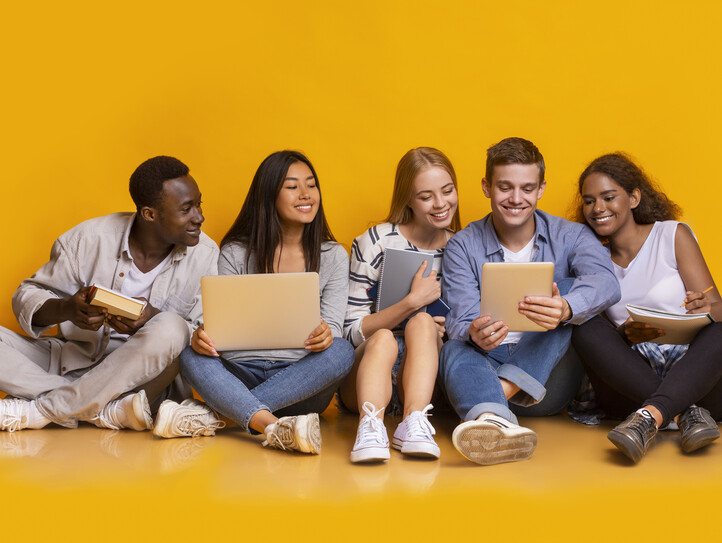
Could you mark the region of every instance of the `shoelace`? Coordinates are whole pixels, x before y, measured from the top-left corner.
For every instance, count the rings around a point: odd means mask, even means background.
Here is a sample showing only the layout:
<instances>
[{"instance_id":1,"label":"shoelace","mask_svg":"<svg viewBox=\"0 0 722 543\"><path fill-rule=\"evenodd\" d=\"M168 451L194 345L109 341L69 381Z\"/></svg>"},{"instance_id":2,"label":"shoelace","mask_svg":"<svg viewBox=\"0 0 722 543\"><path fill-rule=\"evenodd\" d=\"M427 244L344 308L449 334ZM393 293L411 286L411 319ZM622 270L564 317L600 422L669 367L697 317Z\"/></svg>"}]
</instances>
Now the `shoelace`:
<instances>
[{"instance_id":1,"label":"shoelace","mask_svg":"<svg viewBox=\"0 0 722 543\"><path fill-rule=\"evenodd\" d=\"M282 421L280 420L275 423L272 431L266 435L267 439L262 444L263 446L267 446L279 448L286 451L286 445L292 446L294 439L294 430L291 423L287 421Z\"/></svg>"},{"instance_id":2,"label":"shoelace","mask_svg":"<svg viewBox=\"0 0 722 543\"><path fill-rule=\"evenodd\" d=\"M5 405L5 415L3 416L1 426L3 431L12 432L22 429L23 419L21 412L21 404L26 402L23 400L14 399L2 400Z\"/></svg>"},{"instance_id":3,"label":"shoelace","mask_svg":"<svg viewBox=\"0 0 722 543\"><path fill-rule=\"evenodd\" d=\"M364 402L362 409L366 414L363 418L359 427L359 432L357 438L357 444L361 444L374 443L386 446L386 441L384 440L385 428L382 421L377 417L385 408L376 410L374 405L369 402Z\"/></svg>"},{"instance_id":4,"label":"shoelace","mask_svg":"<svg viewBox=\"0 0 722 543\"><path fill-rule=\"evenodd\" d=\"M707 424L707 422L703 417L701 408L695 406L689 409L684 420L688 427L699 424Z\"/></svg>"},{"instance_id":5,"label":"shoelace","mask_svg":"<svg viewBox=\"0 0 722 543\"><path fill-rule=\"evenodd\" d=\"M432 415L428 413L433 407L431 403L425 407L423 411L413 413L408 417L407 428L407 438L418 438L431 439L431 435L435 435L435 430L427 418Z\"/></svg>"},{"instance_id":6,"label":"shoelace","mask_svg":"<svg viewBox=\"0 0 722 543\"><path fill-rule=\"evenodd\" d=\"M195 437L202 435L204 431L209 430L213 432L218 429L225 428L225 422L218 420L210 414L205 413L202 415L197 415L193 414L184 416L179 424L180 431Z\"/></svg>"}]
</instances>

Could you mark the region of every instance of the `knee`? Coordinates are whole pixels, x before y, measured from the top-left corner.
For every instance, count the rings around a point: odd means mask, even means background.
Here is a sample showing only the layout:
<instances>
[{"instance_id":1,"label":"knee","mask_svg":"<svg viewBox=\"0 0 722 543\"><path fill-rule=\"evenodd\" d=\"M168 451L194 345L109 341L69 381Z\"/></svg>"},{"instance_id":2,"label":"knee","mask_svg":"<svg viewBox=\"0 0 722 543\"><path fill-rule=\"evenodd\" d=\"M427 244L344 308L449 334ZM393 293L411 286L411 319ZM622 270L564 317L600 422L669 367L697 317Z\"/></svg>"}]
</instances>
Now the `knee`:
<instances>
[{"instance_id":1,"label":"knee","mask_svg":"<svg viewBox=\"0 0 722 543\"><path fill-rule=\"evenodd\" d=\"M394 353L394 357L398 349L398 345L396 339L391 331L387 329L379 329L371 337L367 339L367 343L365 349L365 353Z\"/></svg>"},{"instance_id":2,"label":"knee","mask_svg":"<svg viewBox=\"0 0 722 543\"><path fill-rule=\"evenodd\" d=\"M334 337L332 345L329 347L329 351L332 355L338 366L344 370L344 375L350 371L354 361L354 349L350 342L340 337Z\"/></svg>"},{"instance_id":3,"label":"knee","mask_svg":"<svg viewBox=\"0 0 722 543\"><path fill-rule=\"evenodd\" d=\"M458 361L460 352L468 346L465 341L453 339L446 342L441 349L439 359L439 370L440 374L445 375L451 372Z\"/></svg>"},{"instance_id":4,"label":"knee","mask_svg":"<svg viewBox=\"0 0 722 543\"><path fill-rule=\"evenodd\" d=\"M435 336L437 328L432 316L425 312L419 312L408 320L405 330L405 334L430 334Z\"/></svg>"},{"instance_id":5,"label":"knee","mask_svg":"<svg viewBox=\"0 0 722 543\"><path fill-rule=\"evenodd\" d=\"M163 350L169 350L172 358L179 356L182 350L189 344L190 338L190 333L188 323L181 317L175 313L165 311L160 313L147 322L143 327L136 335L146 336L152 345Z\"/></svg>"}]
</instances>

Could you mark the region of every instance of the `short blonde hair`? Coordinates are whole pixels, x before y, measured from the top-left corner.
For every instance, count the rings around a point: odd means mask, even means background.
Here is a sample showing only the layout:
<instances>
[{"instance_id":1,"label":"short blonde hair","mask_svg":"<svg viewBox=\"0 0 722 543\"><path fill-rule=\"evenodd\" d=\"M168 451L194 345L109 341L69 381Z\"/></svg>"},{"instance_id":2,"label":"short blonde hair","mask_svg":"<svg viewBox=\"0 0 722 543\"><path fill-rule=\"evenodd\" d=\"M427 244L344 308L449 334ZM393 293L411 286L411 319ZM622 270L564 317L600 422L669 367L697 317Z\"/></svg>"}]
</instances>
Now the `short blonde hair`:
<instances>
[{"instance_id":1,"label":"short blonde hair","mask_svg":"<svg viewBox=\"0 0 722 543\"><path fill-rule=\"evenodd\" d=\"M416 177L423 171L432 167L438 167L444 169L450 176L458 193L456 174L450 161L444 153L437 149L429 147L419 147L409 150L399 161L396 171L394 187L389 214L384 221L396 224L406 224L412 221L413 214L409 206L412 197L413 183ZM458 205L450 226L455 231L461 230L461 224Z\"/></svg>"}]
</instances>

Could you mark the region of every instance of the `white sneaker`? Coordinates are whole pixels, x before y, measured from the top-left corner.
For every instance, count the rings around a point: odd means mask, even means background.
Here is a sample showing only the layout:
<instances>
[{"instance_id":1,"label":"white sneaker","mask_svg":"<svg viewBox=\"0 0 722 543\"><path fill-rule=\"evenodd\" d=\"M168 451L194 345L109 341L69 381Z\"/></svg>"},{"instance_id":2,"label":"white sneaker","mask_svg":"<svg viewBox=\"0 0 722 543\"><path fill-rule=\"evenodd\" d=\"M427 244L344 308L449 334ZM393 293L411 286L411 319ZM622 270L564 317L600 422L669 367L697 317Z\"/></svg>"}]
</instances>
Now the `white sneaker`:
<instances>
[{"instance_id":1,"label":"white sneaker","mask_svg":"<svg viewBox=\"0 0 722 543\"><path fill-rule=\"evenodd\" d=\"M307 415L291 416L283 417L273 424L267 426L265 430L266 441L262 442L264 446L279 448L283 450L292 450L305 453L319 454L321 450L321 437L318 413L312 413Z\"/></svg>"},{"instance_id":2,"label":"white sneaker","mask_svg":"<svg viewBox=\"0 0 722 543\"><path fill-rule=\"evenodd\" d=\"M32 429L38 429L42 428L51 422L51 421L41 414L37 408L33 399L32 401L19 398L6 399L0 400L0 430L5 431L12 432L29 428Z\"/></svg>"},{"instance_id":3,"label":"white sneaker","mask_svg":"<svg viewBox=\"0 0 722 543\"><path fill-rule=\"evenodd\" d=\"M423 411L414 411L398 425L393 437L392 442L394 448L405 454L423 457L428 457L439 458L440 454L440 450L433 437L435 430L428 419L428 411L434 407L430 404L425 407Z\"/></svg>"},{"instance_id":4,"label":"white sneaker","mask_svg":"<svg viewBox=\"0 0 722 543\"><path fill-rule=\"evenodd\" d=\"M534 451L537 443L537 435L532 430L517 425L499 416L487 413L482 415L476 420L464 422L456 427L452 436L452 441L456 449L467 459L478 464L487 465L528 459Z\"/></svg>"},{"instance_id":5,"label":"white sneaker","mask_svg":"<svg viewBox=\"0 0 722 543\"><path fill-rule=\"evenodd\" d=\"M364 402L362 409L365 414L360 421L354 446L350 454L350 459L352 463L369 462L376 462L388 460L390 458L389 443L387 432L382 420L378 418L378 415L384 408L376 410L374 405L369 402Z\"/></svg>"},{"instance_id":6,"label":"white sneaker","mask_svg":"<svg viewBox=\"0 0 722 543\"><path fill-rule=\"evenodd\" d=\"M116 430L127 428L139 431L153 428L153 423L149 404L146 394L144 390L140 390L138 393L130 394L110 402L104 407L98 415L88 421L98 427Z\"/></svg>"},{"instance_id":7,"label":"white sneaker","mask_svg":"<svg viewBox=\"0 0 722 543\"><path fill-rule=\"evenodd\" d=\"M213 410L204 403L193 399L188 399L179 404L171 400L165 400L160 406L153 431L154 436L165 438L209 436L215 435L215 430L225 427L225 422L219 420Z\"/></svg>"}]
</instances>

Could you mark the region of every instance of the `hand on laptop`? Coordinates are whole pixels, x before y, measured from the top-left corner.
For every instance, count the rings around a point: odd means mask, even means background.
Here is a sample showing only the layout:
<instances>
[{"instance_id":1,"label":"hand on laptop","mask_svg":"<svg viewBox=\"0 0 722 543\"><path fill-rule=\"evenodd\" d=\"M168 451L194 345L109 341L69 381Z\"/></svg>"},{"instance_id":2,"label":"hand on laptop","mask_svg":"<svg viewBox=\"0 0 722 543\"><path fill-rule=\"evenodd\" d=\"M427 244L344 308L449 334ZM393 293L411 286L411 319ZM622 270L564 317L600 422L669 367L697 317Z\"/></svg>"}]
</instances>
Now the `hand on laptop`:
<instances>
[{"instance_id":1,"label":"hand on laptop","mask_svg":"<svg viewBox=\"0 0 722 543\"><path fill-rule=\"evenodd\" d=\"M489 351L500 345L506 336L509 330L507 326L501 321L497 321L490 323L491 315L485 315L479 317L472 322L469 327L469 338L477 345L485 351Z\"/></svg>"},{"instance_id":2,"label":"hand on laptop","mask_svg":"<svg viewBox=\"0 0 722 543\"><path fill-rule=\"evenodd\" d=\"M519 303L519 312L540 326L549 330L555 329L561 321L568 320L572 315L571 309L567 301L561 297L556 281L553 285L552 296L527 296L523 301Z\"/></svg>"},{"instance_id":3,"label":"hand on laptop","mask_svg":"<svg viewBox=\"0 0 722 543\"><path fill-rule=\"evenodd\" d=\"M218 357L219 355L216 350L210 337L204 330L204 326L200 325L194 332L191 339L191 346L196 353L207 356Z\"/></svg>"},{"instance_id":4,"label":"hand on laptop","mask_svg":"<svg viewBox=\"0 0 722 543\"><path fill-rule=\"evenodd\" d=\"M109 326L119 333L122 334L132 335L140 329L147 321L160 312L161 311L154 307L144 298L136 298L147 303L138 319L134 320L128 319L129 318L109 314L106 320Z\"/></svg>"},{"instance_id":5,"label":"hand on laptop","mask_svg":"<svg viewBox=\"0 0 722 543\"><path fill-rule=\"evenodd\" d=\"M332 334L328 324L321 320L321 324L311 333L305 343L305 349L314 352L320 352L330 347L333 342Z\"/></svg>"}]
</instances>

